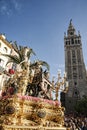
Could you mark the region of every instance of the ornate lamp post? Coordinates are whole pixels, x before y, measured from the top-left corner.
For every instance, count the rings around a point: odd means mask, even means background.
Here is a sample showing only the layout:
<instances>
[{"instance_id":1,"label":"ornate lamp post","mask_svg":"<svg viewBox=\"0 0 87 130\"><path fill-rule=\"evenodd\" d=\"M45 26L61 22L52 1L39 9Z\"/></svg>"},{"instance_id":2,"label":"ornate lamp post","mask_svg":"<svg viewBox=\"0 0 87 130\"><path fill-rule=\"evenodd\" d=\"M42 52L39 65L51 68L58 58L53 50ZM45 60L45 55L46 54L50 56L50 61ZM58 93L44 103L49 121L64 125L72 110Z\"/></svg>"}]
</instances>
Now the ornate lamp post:
<instances>
[{"instance_id":1,"label":"ornate lamp post","mask_svg":"<svg viewBox=\"0 0 87 130\"><path fill-rule=\"evenodd\" d=\"M63 77L61 77L61 74L59 70L58 72L58 77L56 83L54 81L54 77L52 81L53 87L54 92L55 90L55 97L56 99L54 100L58 100L59 97L58 92L62 92L66 93L68 90L68 81L66 80L67 78L66 79L66 74L65 72Z\"/></svg>"}]
</instances>

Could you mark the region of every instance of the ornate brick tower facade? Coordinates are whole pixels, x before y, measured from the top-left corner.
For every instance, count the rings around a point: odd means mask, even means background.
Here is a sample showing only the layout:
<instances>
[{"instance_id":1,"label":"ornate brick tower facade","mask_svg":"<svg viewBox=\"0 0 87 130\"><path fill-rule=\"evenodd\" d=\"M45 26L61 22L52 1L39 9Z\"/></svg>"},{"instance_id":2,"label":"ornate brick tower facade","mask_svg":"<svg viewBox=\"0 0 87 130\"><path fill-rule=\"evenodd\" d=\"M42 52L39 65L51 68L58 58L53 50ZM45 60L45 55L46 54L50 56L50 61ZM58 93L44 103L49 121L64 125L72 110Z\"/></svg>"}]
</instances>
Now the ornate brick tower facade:
<instances>
[{"instance_id":1,"label":"ornate brick tower facade","mask_svg":"<svg viewBox=\"0 0 87 130\"><path fill-rule=\"evenodd\" d=\"M84 95L87 95L87 83L86 74L86 70L83 57L82 46L81 37L79 31L77 36L76 31L73 25L72 24L72 20L70 20L69 26L67 32L67 36L65 33L64 37L64 41L65 55L65 70L67 73L67 79L69 82L69 88L68 92L65 96L65 102L66 110L69 111L73 111L74 109L74 105L76 104L77 100L81 99Z\"/></svg>"}]
</instances>

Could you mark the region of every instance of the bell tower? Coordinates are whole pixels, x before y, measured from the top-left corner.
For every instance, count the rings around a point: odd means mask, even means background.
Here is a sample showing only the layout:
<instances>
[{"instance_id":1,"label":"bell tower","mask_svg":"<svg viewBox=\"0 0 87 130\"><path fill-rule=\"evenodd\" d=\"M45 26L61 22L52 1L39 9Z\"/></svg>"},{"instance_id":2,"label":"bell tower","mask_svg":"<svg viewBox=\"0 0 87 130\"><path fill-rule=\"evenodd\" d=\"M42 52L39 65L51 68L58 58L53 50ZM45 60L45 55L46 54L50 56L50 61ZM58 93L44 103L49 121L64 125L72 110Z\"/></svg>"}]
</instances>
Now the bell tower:
<instances>
[{"instance_id":1,"label":"bell tower","mask_svg":"<svg viewBox=\"0 0 87 130\"><path fill-rule=\"evenodd\" d=\"M72 23L72 21L71 19L68 27L67 34L68 35L64 34L64 41L65 57L65 70L67 73L67 79L69 82L69 88L68 92L65 96L65 103L66 109L72 111L74 110L74 106L77 101L77 100L81 99L84 95L87 95L87 83L86 74L86 70L83 57L82 47L81 36L79 31L77 35L76 32L76 31Z\"/></svg>"}]
</instances>

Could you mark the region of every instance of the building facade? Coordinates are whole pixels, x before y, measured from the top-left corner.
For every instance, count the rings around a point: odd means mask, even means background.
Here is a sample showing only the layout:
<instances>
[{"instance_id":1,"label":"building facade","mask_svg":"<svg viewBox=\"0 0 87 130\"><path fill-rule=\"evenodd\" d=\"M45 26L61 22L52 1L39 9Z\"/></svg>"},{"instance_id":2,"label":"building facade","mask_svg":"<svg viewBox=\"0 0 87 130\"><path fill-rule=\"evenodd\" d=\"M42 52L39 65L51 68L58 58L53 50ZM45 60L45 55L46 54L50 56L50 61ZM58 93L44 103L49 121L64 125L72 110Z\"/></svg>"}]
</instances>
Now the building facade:
<instances>
[{"instance_id":1,"label":"building facade","mask_svg":"<svg viewBox=\"0 0 87 130\"><path fill-rule=\"evenodd\" d=\"M65 33L64 37L64 41L65 57L65 70L67 73L67 79L69 82L69 89L67 94L65 94L65 106L67 111L73 111L74 109L75 103L76 105L77 100L80 100L83 96L87 95L87 83L86 70L84 62L82 47L81 37L80 33L76 34L76 31L72 23L72 20L71 19L68 27L67 34L67 36Z\"/></svg>"},{"instance_id":2,"label":"building facade","mask_svg":"<svg viewBox=\"0 0 87 130\"><path fill-rule=\"evenodd\" d=\"M2 55L1 54L9 54L7 55L11 54L12 50L12 46L11 45L7 40L5 36L6 35L0 34L0 89L0 91L3 85L4 81L4 80L8 79L8 75L7 75L2 72L6 71L4 70L9 71L10 67L11 69L11 64L6 65L8 60L8 58Z\"/></svg>"}]
</instances>

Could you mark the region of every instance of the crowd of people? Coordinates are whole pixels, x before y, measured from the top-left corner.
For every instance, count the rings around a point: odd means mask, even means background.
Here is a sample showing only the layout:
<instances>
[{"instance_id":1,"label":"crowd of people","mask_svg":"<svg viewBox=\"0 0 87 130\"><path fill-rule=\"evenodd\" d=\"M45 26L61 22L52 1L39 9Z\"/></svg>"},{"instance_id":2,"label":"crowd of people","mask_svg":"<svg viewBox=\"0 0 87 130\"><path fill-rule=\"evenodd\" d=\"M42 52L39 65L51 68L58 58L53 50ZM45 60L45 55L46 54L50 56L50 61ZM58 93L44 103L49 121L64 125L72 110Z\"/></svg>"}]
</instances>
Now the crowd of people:
<instances>
[{"instance_id":1,"label":"crowd of people","mask_svg":"<svg viewBox=\"0 0 87 130\"><path fill-rule=\"evenodd\" d=\"M70 115L65 115L65 124L64 125L67 129L68 130L87 130L87 117L82 115L76 116L78 115L68 114Z\"/></svg>"}]
</instances>

